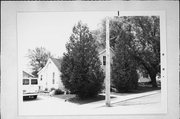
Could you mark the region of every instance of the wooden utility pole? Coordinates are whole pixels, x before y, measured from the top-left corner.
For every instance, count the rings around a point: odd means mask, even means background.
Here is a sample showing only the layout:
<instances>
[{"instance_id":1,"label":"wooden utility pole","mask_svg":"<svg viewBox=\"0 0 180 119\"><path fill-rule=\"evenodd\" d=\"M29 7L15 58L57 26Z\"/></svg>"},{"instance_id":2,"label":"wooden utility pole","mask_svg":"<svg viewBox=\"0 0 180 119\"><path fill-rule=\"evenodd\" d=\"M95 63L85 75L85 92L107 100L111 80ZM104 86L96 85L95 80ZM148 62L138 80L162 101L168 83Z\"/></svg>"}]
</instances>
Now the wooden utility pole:
<instances>
[{"instance_id":1,"label":"wooden utility pole","mask_svg":"<svg viewBox=\"0 0 180 119\"><path fill-rule=\"evenodd\" d=\"M110 72L111 68L110 67L111 63L110 60L111 62L110 53L110 41L109 26L109 19L107 16L106 21L106 70L105 74L106 72L105 77L106 75L105 80L105 85L106 97L105 98L106 106L109 107L111 106L110 101L110 79L111 77ZM118 16L116 17L119 17L119 10L118 12Z\"/></svg>"},{"instance_id":2,"label":"wooden utility pole","mask_svg":"<svg viewBox=\"0 0 180 119\"><path fill-rule=\"evenodd\" d=\"M106 70L105 74L106 73L105 83L106 95L106 99L105 97L106 101L106 106L110 107L110 50L109 35L109 20L110 19L106 18Z\"/></svg>"}]
</instances>

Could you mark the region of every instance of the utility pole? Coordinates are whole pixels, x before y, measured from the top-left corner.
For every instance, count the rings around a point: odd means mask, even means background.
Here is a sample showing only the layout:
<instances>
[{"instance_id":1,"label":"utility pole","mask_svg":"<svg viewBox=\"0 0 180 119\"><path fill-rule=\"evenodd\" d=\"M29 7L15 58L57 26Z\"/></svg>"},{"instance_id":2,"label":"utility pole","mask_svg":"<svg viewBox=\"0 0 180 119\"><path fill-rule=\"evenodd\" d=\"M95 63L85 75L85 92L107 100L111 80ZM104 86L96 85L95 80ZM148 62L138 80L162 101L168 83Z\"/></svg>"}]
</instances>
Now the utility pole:
<instances>
[{"instance_id":1,"label":"utility pole","mask_svg":"<svg viewBox=\"0 0 180 119\"><path fill-rule=\"evenodd\" d=\"M109 19L107 16L106 21L106 73L105 71L106 75L105 82L106 98L105 97L106 100L106 106L110 107L110 50L109 35Z\"/></svg>"},{"instance_id":2,"label":"utility pole","mask_svg":"<svg viewBox=\"0 0 180 119\"><path fill-rule=\"evenodd\" d=\"M110 60L111 62L110 53L110 42L109 27L109 19L107 16L106 21L106 70L105 74L106 72L105 77L106 75L105 80L105 89L106 93L105 91L106 95L105 100L107 108L108 107L110 107L111 106L110 101L110 79L111 77L110 72L111 68L110 67L111 63ZM117 17L119 17L119 10L118 13Z\"/></svg>"}]
</instances>

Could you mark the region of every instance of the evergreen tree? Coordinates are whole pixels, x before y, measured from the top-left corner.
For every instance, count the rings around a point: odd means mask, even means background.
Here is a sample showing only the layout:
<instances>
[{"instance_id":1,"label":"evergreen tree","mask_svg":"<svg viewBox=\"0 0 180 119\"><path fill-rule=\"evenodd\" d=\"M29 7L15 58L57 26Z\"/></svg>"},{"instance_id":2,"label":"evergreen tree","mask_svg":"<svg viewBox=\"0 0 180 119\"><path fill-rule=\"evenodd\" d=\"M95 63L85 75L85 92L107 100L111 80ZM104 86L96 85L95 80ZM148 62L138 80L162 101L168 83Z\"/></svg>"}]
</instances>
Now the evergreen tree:
<instances>
[{"instance_id":1,"label":"evergreen tree","mask_svg":"<svg viewBox=\"0 0 180 119\"><path fill-rule=\"evenodd\" d=\"M98 57L97 47L91 33L90 33L89 29L86 24L84 24L80 21L79 20L78 24L73 27L72 34L69 41L66 45L67 53L64 53L61 69L62 74L61 75L62 81L66 89L67 89L76 94L78 97L83 98L87 98L95 96L101 91L103 82L104 82L104 75L102 70L100 66L102 64L101 63Z\"/></svg>"}]
</instances>

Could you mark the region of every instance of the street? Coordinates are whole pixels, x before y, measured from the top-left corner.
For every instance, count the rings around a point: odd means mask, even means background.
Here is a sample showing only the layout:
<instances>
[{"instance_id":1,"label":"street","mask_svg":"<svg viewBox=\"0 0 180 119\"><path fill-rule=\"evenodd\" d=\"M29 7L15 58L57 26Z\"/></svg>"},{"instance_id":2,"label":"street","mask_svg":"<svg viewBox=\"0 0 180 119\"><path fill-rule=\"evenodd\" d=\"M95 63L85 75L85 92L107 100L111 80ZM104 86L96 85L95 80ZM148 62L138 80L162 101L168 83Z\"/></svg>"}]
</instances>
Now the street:
<instances>
[{"instance_id":1,"label":"street","mask_svg":"<svg viewBox=\"0 0 180 119\"><path fill-rule=\"evenodd\" d=\"M148 95L142 94L134 94L130 97L126 96L118 96L115 98L111 100L111 107L106 107L105 105L105 101L103 100L91 103L79 105L79 104L74 103L66 101L64 99L60 99L55 97L41 95L40 94L36 100L29 100L22 102L23 103L19 105L19 114L22 115L73 115L100 114L126 114L133 113L135 114L140 113L138 114L145 113L158 113L162 110L160 110L161 105L160 101L161 99L160 92L152 92L154 93L150 94L145 93Z\"/></svg>"}]
</instances>

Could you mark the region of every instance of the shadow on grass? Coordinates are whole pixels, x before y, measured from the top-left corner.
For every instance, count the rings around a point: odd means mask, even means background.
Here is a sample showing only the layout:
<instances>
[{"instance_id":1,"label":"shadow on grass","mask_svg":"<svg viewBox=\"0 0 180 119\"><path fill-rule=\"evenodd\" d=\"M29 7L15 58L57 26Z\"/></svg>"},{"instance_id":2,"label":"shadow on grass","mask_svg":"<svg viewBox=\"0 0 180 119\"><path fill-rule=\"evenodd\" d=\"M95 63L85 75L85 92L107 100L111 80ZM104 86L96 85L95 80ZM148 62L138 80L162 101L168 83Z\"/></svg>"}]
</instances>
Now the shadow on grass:
<instances>
[{"instance_id":1,"label":"shadow on grass","mask_svg":"<svg viewBox=\"0 0 180 119\"><path fill-rule=\"evenodd\" d=\"M135 90L130 91L127 93L131 93L129 94L134 93L143 93L151 91L160 90L162 88L158 87L154 88L154 87L140 86Z\"/></svg>"},{"instance_id":2,"label":"shadow on grass","mask_svg":"<svg viewBox=\"0 0 180 119\"><path fill-rule=\"evenodd\" d=\"M79 104L79 105L91 103L99 101L105 100L105 96L103 95L98 95L98 96L86 99L81 99L75 96L77 95L73 94L68 94L66 95L55 95L53 96L60 99L64 99L64 100L72 103ZM115 98L117 97L111 96L111 98Z\"/></svg>"},{"instance_id":3,"label":"shadow on grass","mask_svg":"<svg viewBox=\"0 0 180 119\"><path fill-rule=\"evenodd\" d=\"M65 102L67 101L72 103L79 104L79 105L91 103L99 101L101 101L105 100L105 95L99 95L96 97L94 97L86 99L81 99L75 96L77 95L73 94L69 94L65 95L61 94L62 95L54 95L54 97L65 100ZM125 93L119 93L111 92L111 94L114 94L118 96L118 95L120 96L124 96L128 95L133 94L143 93L151 91L159 90L162 89L158 87L158 88L147 87L139 86L137 90L133 90ZM118 98L115 96L111 96L111 100L112 99Z\"/></svg>"},{"instance_id":4,"label":"shadow on grass","mask_svg":"<svg viewBox=\"0 0 180 119\"><path fill-rule=\"evenodd\" d=\"M84 104L91 103L99 101L105 100L105 96L103 95L99 95L96 97L85 99L81 99L77 97L71 98L67 100L70 102L75 103L80 105ZM111 100L112 98L116 98L117 97L111 96Z\"/></svg>"},{"instance_id":5,"label":"shadow on grass","mask_svg":"<svg viewBox=\"0 0 180 119\"><path fill-rule=\"evenodd\" d=\"M124 96L132 94L136 94L148 92L153 91L161 90L161 88L160 87L152 88L154 87L144 86L137 86L139 87L135 90L131 90L127 92L111 92L111 94L122 96Z\"/></svg>"}]
</instances>

